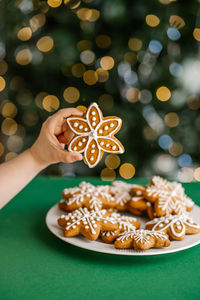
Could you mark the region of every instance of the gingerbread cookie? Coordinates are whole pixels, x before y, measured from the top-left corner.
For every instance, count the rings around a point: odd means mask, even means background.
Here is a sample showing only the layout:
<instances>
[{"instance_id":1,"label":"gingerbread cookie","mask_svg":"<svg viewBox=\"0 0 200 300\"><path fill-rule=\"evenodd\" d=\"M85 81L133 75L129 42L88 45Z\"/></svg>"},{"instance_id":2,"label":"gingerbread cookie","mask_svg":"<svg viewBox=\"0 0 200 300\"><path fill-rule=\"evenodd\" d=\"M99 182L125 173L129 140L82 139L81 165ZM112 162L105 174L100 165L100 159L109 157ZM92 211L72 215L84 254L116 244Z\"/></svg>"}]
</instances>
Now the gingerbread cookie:
<instances>
[{"instance_id":1,"label":"gingerbread cookie","mask_svg":"<svg viewBox=\"0 0 200 300\"><path fill-rule=\"evenodd\" d=\"M151 202L154 203L154 212L157 217L164 216L167 214L178 214L186 212L191 210L194 204L192 200L188 197L187 197L181 184L177 182L170 182L158 176L153 176L150 183L149 186L148 185L144 194L145 198Z\"/></svg>"},{"instance_id":2,"label":"gingerbread cookie","mask_svg":"<svg viewBox=\"0 0 200 300\"><path fill-rule=\"evenodd\" d=\"M127 210L127 205L129 201L131 198L130 193L130 189L132 185L130 184L128 184L122 181L114 181L110 189L111 193L113 196L115 200L116 204L116 209L120 211Z\"/></svg>"},{"instance_id":3,"label":"gingerbread cookie","mask_svg":"<svg viewBox=\"0 0 200 300\"><path fill-rule=\"evenodd\" d=\"M120 249L124 249L133 248L137 250L146 250L152 248L168 247L170 244L170 242L167 234L163 232L146 230L142 229L138 229L140 230L127 231L123 232L116 240L114 244L114 247Z\"/></svg>"},{"instance_id":4,"label":"gingerbread cookie","mask_svg":"<svg viewBox=\"0 0 200 300\"><path fill-rule=\"evenodd\" d=\"M96 240L99 236L101 230L104 231L110 231L114 230L118 228L118 224L113 218L109 217L107 212L106 210L96 211L94 210L90 211L86 208L80 208L66 215L62 215L58 220L58 224L62 227L64 227L64 236L67 237L71 237L76 236L80 234L86 237L87 239L92 240Z\"/></svg>"},{"instance_id":5,"label":"gingerbread cookie","mask_svg":"<svg viewBox=\"0 0 200 300\"><path fill-rule=\"evenodd\" d=\"M195 222L191 218L184 214L180 215L169 215L162 217L153 219L153 220L148 222L146 225L146 229L155 230L161 231L167 233L172 239L177 240L182 240L185 236L187 234L195 234L200 232L200 225Z\"/></svg>"},{"instance_id":6,"label":"gingerbread cookie","mask_svg":"<svg viewBox=\"0 0 200 300\"><path fill-rule=\"evenodd\" d=\"M109 186L97 186L97 187L89 183L83 182L78 185L80 186L74 188L64 189L63 193L62 194L65 199L64 202L62 199L59 205L60 209L68 211L72 211L81 207L86 207L90 210L99 210L103 208L111 208L115 206L115 201L110 192Z\"/></svg>"},{"instance_id":7,"label":"gingerbread cookie","mask_svg":"<svg viewBox=\"0 0 200 300\"><path fill-rule=\"evenodd\" d=\"M118 229L117 229L113 231L103 231L101 232L101 236L102 240L106 243L112 243L119 235L121 233L125 231L131 231L139 228L140 227L140 223L136 218L132 217L125 216L121 215L118 213L113 213L109 216L116 220L118 224Z\"/></svg>"},{"instance_id":8,"label":"gingerbread cookie","mask_svg":"<svg viewBox=\"0 0 200 300\"><path fill-rule=\"evenodd\" d=\"M67 122L70 128L74 132L75 136L71 141L68 147L68 151L75 152L84 153L84 157L87 164L90 168L94 167L98 164L101 159L104 152L116 154L125 152L123 146L118 139L113 136L120 130L122 124L122 120L120 118L112 116L108 117L103 117L102 113L99 107L96 103L92 103L88 108L86 114L82 117L71 117L67 118Z\"/></svg>"}]
</instances>

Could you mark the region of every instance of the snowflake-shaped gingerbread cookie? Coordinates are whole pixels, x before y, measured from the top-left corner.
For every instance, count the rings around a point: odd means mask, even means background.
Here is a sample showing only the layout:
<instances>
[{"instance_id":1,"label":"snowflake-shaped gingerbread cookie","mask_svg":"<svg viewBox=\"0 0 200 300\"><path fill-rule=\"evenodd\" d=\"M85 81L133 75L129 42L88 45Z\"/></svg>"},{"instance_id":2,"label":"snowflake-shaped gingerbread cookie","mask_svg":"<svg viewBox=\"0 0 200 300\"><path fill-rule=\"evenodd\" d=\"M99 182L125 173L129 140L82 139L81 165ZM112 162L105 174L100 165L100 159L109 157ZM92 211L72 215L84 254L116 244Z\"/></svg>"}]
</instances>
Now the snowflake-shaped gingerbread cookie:
<instances>
[{"instance_id":1,"label":"snowflake-shaped gingerbread cookie","mask_svg":"<svg viewBox=\"0 0 200 300\"><path fill-rule=\"evenodd\" d=\"M101 234L101 239L106 243L112 243L119 235L121 233L125 231L132 231L139 228L140 227L140 223L136 218L123 215L119 215L121 214L115 212L111 213L110 217L117 221L118 225L118 229L117 229L113 231L102 231Z\"/></svg>"},{"instance_id":2,"label":"snowflake-shaped gingerbread cookie","mask_svg":"<svg viewBox=\"0 0 200 300\"><path fill-rule=\"evenodd\" d=\"M90 211L86 208L80 208L66 215L62 215L58 220L58 224L62 227L64 228L64 236L67 237L71 237L76 236L80 234L86 237L87 239L92 240L96 240L99 236L101 230L104 231L114 230L118 228L118 224L113 218L109 217L107 212L106 210L96 211L94 210Z\"/></svg>"},{"instance_id":3,"label":"snowflake-shaped gingerbread cookie","mask_svg":"<svg viewBox=\"0 0 200 300\"><path fill-rule=\"evenodd\" d=\"M116 154L125 152L123 146L118 139L113 136L120 130L122 124L122 120L120 118L112 116L108 117L103 117L102 113L100 109L96 103L92 103L88 108L88 109L84 117L71 117L67 118L67 122L70 128L75 135L71 141L68 147L68 151L75 152L84 153L84 157L87 164L90 168L95 167L101 159L104 152Z\"/></svg>"},{"instance_id":4,"label":"snowflake-shaped gingerbread cookie","mask_svg":"<svg viewBox=\"0 0 200 300\"><path fill-rule=\"evenodd\" d=\"M187 234L195 234L200 232L200 225L195 222L190 217L185 214L181 214L183 215L169 215L162 217L153 219L153 220L146 223L146 229L161 231L167 233L172 239L177 240L182 240L185 236Z\"/></svg>"},{"instance_id":5,"label":"snowflake-shaped gingerbread cookie","mask_svg":"<svg viewBox=\"0 0 200 300\"><path fill-rule=\"evenodd\" d=\"M115 249L116 248L121 249L133 248L137 250L146 250L150 248L154 248L167 247L170 245L170 242L167 234L163 232L153 231L149 230L139 229L140 230L127 231L123 232L116 240L114 244Z\"/></svg>"},{"instance_id":6,"label":"snowflake-shaped gingerbread cookie","mask_svg":"<svg viewBox=\"0 0 200 300\"><path fill-rule=\"evenodd\" d=\"M186 195L184 189L180 183L176 182L170 182L158 176L153 176L151 180L151 183L147 187L144 195L146 199L153 203L154 203L154 215L159 217L164 216L168 214L178 214L186 212L191 210L194 204L192 200Z\"/></svg>"},{"instance_id":7,"label":"snowflake-shaped gingerbread cookie","mask_svg":"<svg viewBox=\"0 0 200 300\"><path fill-rule=\"evenodd\" d=\"M62 195L64 198L64 200L61 200L59 204L60 209L68 211L72 211L81 207L86 207L90 210L99 210L103 208L110 208L115 207L115 201L111 194L110 193L109 186L95 186L91 184L86 182L82 182L78 187L65 189L63 190Z\"/></svg>"}]
</instances>

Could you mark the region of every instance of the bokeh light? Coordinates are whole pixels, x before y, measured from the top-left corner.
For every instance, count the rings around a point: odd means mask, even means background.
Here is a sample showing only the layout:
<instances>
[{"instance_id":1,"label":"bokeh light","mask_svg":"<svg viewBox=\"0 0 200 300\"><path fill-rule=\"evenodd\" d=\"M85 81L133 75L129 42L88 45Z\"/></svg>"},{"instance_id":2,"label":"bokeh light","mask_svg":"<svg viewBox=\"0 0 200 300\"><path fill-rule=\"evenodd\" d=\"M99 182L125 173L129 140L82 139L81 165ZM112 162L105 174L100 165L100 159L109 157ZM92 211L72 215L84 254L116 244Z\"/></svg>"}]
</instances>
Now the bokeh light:
<instances>
[{"instance_id":1,"label":"bokeh light","mask_svg":"<svg viewBox=\"0 0 200 300\"><path fill-rule=\"evenodd\" d=\"M173 141L171 137L169 135L165 134L162 135L161 134L158 140L158 143L161 148L166 150L167 149L169 148Z\"/></svg>"},{"instance_id":2,"label":"bokeh light","mask_svg":"<svg viewBox=\"0 0 200 300\"><path fill-rule=\"evenodd\" d=\"M74 77L81 78L83 75L85 71L85 66L83 64L79 63L78 64L74 64L72 67L72 70L71 70Z\"/></svg>"},{"instance_id":3,"label":"bokeh light","mask_svg":"<svg viewBox=\"0 0 200 300\"><path fill-rule=\"evenodd\" d=\"M48 0L47 2L50 7L55 8L59 7L62 3L62 0Z\"/></svg>"},{"instance_id":4,"label":"bokeh light","mask_svg":"<svg viewBox=\"0 0 200 300\"><path fill-rule=\"evenodd\" d=\"M128 163L125 163L121 165L119 169L119 173L122 178L127 179L132 179L130 178L134 177L135 173L135 168L132 164Z\"/></svg>"},{"instance_id":5,"label":"bokeh light","mask_svg":"<svg viewBox=\"0 0 200 300\"><path fill-rule=\"evenodd\" d=\"M37 94L35 98L35 102L37 106L37 107L42 108L43 108L42 103L44 97L48 95L48 93L46 92L41 92Z\"/></svg>"},{"instance_id":6,"label":"bokeh light","mask_svg":"<svg viewBox=\"0 0 200 300\"><path fill-rule=\"evenodd\" d=\"M14 135L16 133L18 126L15 120L11 118L7 118L5 119L4 119L1 125L1 129L2 133L8 136Z\"/></svg>"},{"instance_id":7,"label":"bokeh light","mask_svg":"<svg viewBox=\"0 0 200 300\"><path fill-rule=\"evenodd\" d=\"M14 135L13 136L9 136L7 142L7 149L12 152L20 152L22 150L23 144L23 140L20 136Z\"/></svg>"},{"instance_id":8,"label":"bokeh light","mask_svg":"<svg viewBox=\"0 0 200 300\"><path fill-rule=\"evenodd\" d=\"M171 17L170 15L169 21L170 25L175 28L178 29L179 29L185 26L185 21L181 17L176 15L172 15Z\"/></svg>"},{"instance_id":9,"label":"bokeh light","mask_svg":"<svg viewBox=\"0 0 200 300\"><path fill-rule=\"evenodd\" d=\"M197 168L196 168L194 172L194 176L195 180L200 181L200 167L199 167Z\"/></svg>"},{"instance_id":10,"label":"bokeh light","mask_svg":"<svg viewBox=\"0 0 200 300\"><path fill-rule=\"evenodd\" d=\"M115 180L116 176L116 173L113 169L106 168L102 169L102 170L100 174L101 180L106 181L111 181Z\"/></svg>"},{"instance_id":11,"label":"bokeh light","mask_svg":"<svg viewBox=\"0 0 200 300\"><path fill-rule=\"evenodd\" d=\"M163 101L167 101L169 100L171 96L171 92L170 92L169 88L166 87L166 86L162 86L158 88L156 92L156 97L157 95L158 100Z\"/></svg>"},{"instance_id":12,"label":"bokeh light","mask_svg":"<svg viewBox=\"0 0 200 300\"><path fill-rule=\"evenodd\" d=\"M132 88L134 87L130 88L126 91L126 97L129 102L135 103L135 102L139 101L140 97L140 90L136 88Z\"/></svg>"},{"instance_id":13,"label":"bokeh light","mask_svg":"<svg viewBox=\"0 0 200 300\"><path fill-rule=\"evenodd\" d=\"M54 43L53 39L49 36L45 36L43 37L38 40L36 45L38 49L42 52L48 52L53 48L54 44Z\"/></svg>"},{"instance_id":14,"label":"bokeh light","mask_svg":"<svg viewBox=\"0 0 200 300\"><path fill-rule=\"evenodd\" d=\"M181 143L177 142L173 142L169 147L169 149L168 149L170 154L174 156L179 156L183 151L183 147Z\"/></svg>"},{"instance_id":15,"label":"bokeh light","mask_svg":"<svg viewBox=\"0 0 200 300\"><path fill-rule=\"evenodd\" d=\"M120 163L120 159L118 155L110 154L106 156L105 160L105 164L107 168L111 169L115 169L119 167Z\"/></svg>"},{"instance_id":16,"label":"bokeh light","mask_svg":"<svg viewBox=\"0 0 200 300\"><path fill-rule=\"evenodd\" d=\"M43 108L49 112L52 112L58 109L60 105L60 102L58 98L54 95L48 95L44 97L42 103Z\"/></svg>"},{"instance_id":17,"label":"bokeh light","mask_svg":"<svg viewBox=\"0 0 200 300\"><path fill-rule=\"evenodd\" d=\"M23 115L23 123L26 125L31 127L32 126L36 125L38 123L39 119L38 113L34 110L30 110L32 109L25 111Z\"/></svg>"},{"instance_id":18,"label":"bokeh light","mask_svg":"<svg viewBox=\"0 0 200 300\"><path fill-rule=\"evenodd\" d=\"M178 180L182 182L192 182L194 178L194 172L192 168L189 168L185 167L181 169L178 173Z\"/></svg>"},{"instance_id":19,"label":"bokeh light","mask_svg":"<svg viewBox=\"0 0 200 300\"><path fill-rule=\"evenodd\" d=\"M200 41L200 28L195 28L193 32L193 37L198 41Z\"/></svg>"},{"instance_id":20,"label":"bokeh light","mask_svg":"<svg viewBox=\"0 0 200 300\"><path fill-rule=\"evenodd\" d=\"M103 49L108 48L111 44L111 40L109 36L107 35L100 35L96 37L96 43L98 47Z\"/></svg>"},{"instance_id":21,"label":"bokeh light","mask_svg":"<svg viewBox=\"0 0 200 300\"><path fill-rule=\"evenodd\" d=\"M4 146L0 141L0 157L3 155L4 151Z\"/></svg>"},{"instance_id":22,"label":"bokeh light","mask_svg":"<svg viewBox=\"0 0 200 300\"><path fill-rule=\"evenodd\" d=\"M178 126L179 122L179 117L177 113L171 112L169 113L167 113L164 118L165 122L165 123L168 127L173 128L177 126Z\"/></svg>"},{"instance_id":23,"label":"bokeh light","mask_svg":"<svg viewBox=\"0 0 200 300\"><path fill-rule=\"evenodd\" d=\"M33 32L35 32L40 28L46 23L46 18L45 14L41 13L34 15L29 21L30 26Z\"/></svg>"},{"instance_id":24,"label":"bokeh light","mask_svg":"<svg viewBox=\"0 0 200 300\"><path fill-rule=\"evenodd\" d=\"M87 107L82 105L80 105L76 107L78 109L85 113L86 113L87 109Z\"/></svg>"},{"instance_id":25,"label":"bokeh light","mask_svg":"<svg viewBox=\"0 0 200 300\"><path fill-rule=\"evenodd\" d=\"M4 102L6 103L2 106L1 113L4 118L8 117L13 118L16 116L17 112L17 108L15 104L9 101L6 101L8 102Z\"/></svg>"},{"instance_id":26,"label":"bokeh light","mask_svg":"<svg viewBox=\"0 0 200 300\"><path fill-rule=\"evenodd\" d=\"M4 78L1 76L0 77L0 92L4 90L6 86L6 82Z\"/></svg>"},{"instance_id":27,"label":"bokeh light","mask_svg":"<svg viewBox=\"0 0 200 300\"><path fill-rule=\"evenodd\" d=\"M114 66L114 59L112 57L108 56L103 56L105 57L102 57L100 61L100 66L101 64L102 69L107 70L111 70Z\"/></svg>"},{"instance_id":28,"label":"bokeh light","mask_svg":"<svg viewBox=\"0 0 200 300\"><path fill-rule=\"evenodd\" d=\"M75 87L69 87L65 89L63 95L64 98L66 102L70 103L74 103L78 101L80 97L80 93L78 89Z\"/></svg>"},{"instance_id":29,"label":"bokeh light","mask_svg":"<svg viewBox=\"0 0 200 300\"><path fill-rule=\"evenodd\" d=\"M80 57L81 60L84 64L89 65L93 63L96 57L95 56L94 52L90 50L83 50L85 51L81 52Z\"/></svg>"},{"instance_id":30,"label":"bokeh light","mask_svg":"<svg viewBox=\"0 0 200 300\"><path fill-rule=\"evenodd\" d=\"M32 36L32 31L30 27L24 27L20 29L17 34L18 39L22 40L20 41L25 41L29 40Z\"/></svg>"},{"instance_id":31,"label":"bokeh light","mask_svg":"<svg viewBox=\"0 0 200 300\"><path fill-rule=\"evenodd\" d=\"M6 61L5 60L1 60L3 61L0 61L0 75L4 75L7 71L8 69L8 65Z\"/></svg>"},{"instance_id":32,"label":"bokeh light","mask_svg":"<svg viewBox=\"0 0 200 300\"><path fill-rule=\"evenodd\" d=\"M97 80L98 80L98 76L96 72L92 70L88 70L84 72L83 77L84 82L88 85L92 85L96 84Z\"/></svg>"},{"instance_id":33,"label":"bokeh light","mask_svg":"<svg viewBox=\"0 0 200 300\"><path fill-rule=\"evenodd\" d=\"M143 41L138 38L133 38L135 37L131 38L130 38L128 42L128 45L131 50L135 51L139 51L142 47L143 43L141 42Z\"/></svg>"},{"instance_id":34,"label":"bokeh light","mask_svg":"<svg viewBox=\"0 0 200 300\"><path fill-rule=\"evenodd\" d=\"M28 49L23 49L19 51L16 55L16 61L19 65L23 65L24 66L29 64L32 60L32 55L31 51L27 48Z\"/></svg>"},{"instance_id":35,"label":"bokeh light","mask_svg":"<svg viewBox=\"0 0 200 300\"><path fill-rule=\"evenodd\" d=\"M148 26L153 27L155 27L159 25L160 21L159 17L155 16L157 15L150 14L146 16L145 20Z\"/></svg>"},{"instance_id":36,"label":"bokeh light","mask_svg":"<svg viewBox=\"0 0 200 300\"><path fill-rule=\"evenodd\" d=\"M17 153L13 152L8 152L5 156L5 161L8 161L16 157L17 157Z\"/></svg>"},{"instance_id":37,"label":"bokeh light","mask_svg":"<svg viewBox=\"0 0 200 300\"><path fill-rule=\"evenodd\" d=\"M105 82L107 81L109 77L109 73L108 71L101 68L98 68L96 71L98 77L98 81L101 82Z\"/></svg>"},{"instance_id":38,"label":"bokeh light","mask_svg":"<svg viewBox=\"0 0 200 300\"><path fill-rule=\"evenodd\" d=\"M178 163L180 167L190 167L192 164L192 159L190 155L186 153L181 154L178 158Z\"/></svg>"}]
</instances>

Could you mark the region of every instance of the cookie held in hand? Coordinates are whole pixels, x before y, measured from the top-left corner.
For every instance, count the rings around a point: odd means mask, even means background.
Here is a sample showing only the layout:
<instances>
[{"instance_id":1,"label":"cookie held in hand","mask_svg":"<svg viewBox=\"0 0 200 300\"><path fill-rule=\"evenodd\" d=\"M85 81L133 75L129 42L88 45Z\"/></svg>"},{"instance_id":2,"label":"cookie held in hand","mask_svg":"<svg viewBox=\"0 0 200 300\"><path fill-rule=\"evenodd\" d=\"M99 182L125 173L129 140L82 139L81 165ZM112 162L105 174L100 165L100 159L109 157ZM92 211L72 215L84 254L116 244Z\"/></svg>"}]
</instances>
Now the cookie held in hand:
<instances>
[{"instance_id":1,"label":"cookie held in hand","mask_svg":"<svg viewBox=\"0 0 200 300\"><path fill-rule=\"evenodd\" d=\"M200 225L195 222L191 218L184 214L180 215L169 215L162 217L153 219L153 220L146 223L146 229L159 231L160 232L164 232L168 234L173 240L180 240L184 239L185 235L188 234L195 234L200 232Z\"/></svg>"},{"instance_id":2,"label":"cookie held in hand","mask_svg":"<svg viewBox=\"0 0 200 300\"><path fill-rule=\"evenodd\" d=\"M102 157L104 152L116 154L125 152L123 146L118 139L113 136L120 130L122 124L122 120L120 118L112 116L108 117L103 117L102 113L100 109L96 103L92 103L88 108L86 114L82 117L71 117L67 118L67 122L70 128L75 135L71 141L68 147L68 151L75 152L84 153L84 157L87 164L90 168L94 167L98 164Z\"/></svg>"},{"instance_id":3,"label":"cookie held in hand","mask_svg":"<svg viewBox=\"0 0 200 300\"><path fill-rule=\"evenodd\" d=\"M167 234L163 232L153 231L149 230L139 229L140 230L126 231L119 236L116 240L114 244L114 247L118 249L124 249L133 248L137 250L147 250L151 248L155 248L168 247L170 244L170 242Z\"/></svg>"},{"instance_id":4,"label":"cookie held in hand","mask_svg":"<svg viewBox=\"0 0 200 300\"><path fill-rule=\"evenodd\" d=\"M118 228L118 223L112 218L108 216L108 212L105 210L96 211L94 210L90 211L86 208L80 208L66 215L62 215L58 220L58 224L62 227L64 228L64 236L67 237L71 237L76 236L80 234L86 237L87 239L92 240L96 240L99 236L101 230L104 231L114 230Z\"/></svg>"}]
</instances>

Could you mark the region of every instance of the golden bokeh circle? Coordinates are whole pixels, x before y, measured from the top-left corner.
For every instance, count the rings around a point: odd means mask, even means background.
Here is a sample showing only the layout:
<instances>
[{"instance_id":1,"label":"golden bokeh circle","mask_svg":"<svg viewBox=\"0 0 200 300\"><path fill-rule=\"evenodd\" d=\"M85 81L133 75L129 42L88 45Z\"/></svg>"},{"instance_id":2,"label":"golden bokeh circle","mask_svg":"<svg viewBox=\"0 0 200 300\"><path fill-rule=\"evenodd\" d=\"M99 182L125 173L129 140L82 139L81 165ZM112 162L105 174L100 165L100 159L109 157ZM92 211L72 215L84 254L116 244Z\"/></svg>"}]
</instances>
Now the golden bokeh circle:
<instances>
[{"instance_id":1,"label":"golden bokeh circle","mask_svg":"<svg viewBox=\"0 0 200 300\"><path fill-rule=\"evenodd\" d=\"M78 89L75 87L69 87L65 89L63 93L63 96L66 102L70 103L74 103L78 101L80 97L80 93Z\"/></svg>"},{"instance_id":2,"label":"golden bokeh circle","mask_svg":"<svg viewBox=\"0 0 200 300\"><path fill-rule=\"evenodd\" d=\"M86 113L87 109L87 107L82 105L80 105L76 107L78 109L85 113Z\"/></svg>"},{"instance_id":3,"label":"golden bokeh circle","mask_svg":"<svg viewBox=\"0 0 200 300\"><path fill-rule=\"evenodd\" d=\"M24 112L23 116L23 120L24 124L31 127L32 126L36 125L38 123L39 119L39 117L37 111L33 110L28 110Z\"/></svg>"},{"instance_id":4,"label":"golden bokeh circle","mask_svg":"<svg viewBox=\"0 0 200 300\"><path fill-rule=\"evenodd\" d=\"M166 86L162 86L158 88L156 92L156 95L158 99L159 100L165 102L163 101L167 101L169 100L171 96L171 92L170 92L169 88L166 87Z\"/></svg>"},{"instance_id":5,"label":"golden bokeh circle","mask_svg":"<svg viewBox=\"0 0 200 300\"><path fill-rule=\"evenodd\" d=\"M126 97L129 102L134 103L138 101L139 101L141 92L139 92L141 91L137 88L132 87L128 89L126 93Z\"/></svg>"},{"instance_id":6,"label":"golden bokeh circle","mask_svg":"<svg viewBox=\"0 0 200 300\"><path fill-rule=\"evenodd\" d=\"M146 16L145 20L147 25L151 27L155 27L159 25L160 21L160 20L156 15L150 14Z\"/></svg>"},{"instance_id":7,"label":"golden bokeh circle","mask_svg":"<svg viewBox=\"0 0 200 300\"><path fill-rule=\"evenodd\" d=\"M181 17L176 15L172 15L171 17L170 15L169 21L170 25L175 28L178 29L179 29L185 26L185 21Z\"/></svg>"},{"instance_id":8,"label":"golden bokeh circle","mask_svg":"<svg viewBox=\"0 0 200 300\"><path fill-rule=\"evenodd\" d=\"M29 21L30 26L33 32L37 31L40 27L44 26L45 22L46 22L46 18L45 14L41 13L38 14L32 17Z\"/></svg>"},{"instance_id":9,"label":"golden bokeh circle","mask_svg":"<svg viewBox=\"0 0 200 300\"><path fill-rule=\"evenodd\" d=\"M128 45L131 50L135 51L139 51L142 47L143 43L142 42L139 38L133 38L135 37L131 38L130 38L128 42Z\"/></svg>"},{"instance_id":10,"label":"golden bokeh circle","mask_svg":"<svg viewBox=\"0 0 200 300\"><path fill-rule=\"evenodd\" d=\"M116 172L114 170L107 168L103 168L105 169L102 169L100 176L103 181L111 181L115 180L116 176Z\"/></svg>"},{"instance_id":11,"label":"golden bokeh circle","mask_svg":"<svg viewBox=\"0 0 200 300\"><path fill-rule=\"evenodd\" d=\"M98 68L96 71L98 77L98 81L101 82L105 82L107 81L109 77L109 73L108 71L101 68Z\"/></svg>"},{"instance_id":12,"label":"golden bokeh circle","mask_svg":"<svg viewBox=\"0 0 200 300\"><path fill-rule=\"evenodd\" d=\"M44 97L42 103L43 108L49 112L52 112L58 109L60 105L60 102L58 98L54 95L48 95Z\"/></svg>"},{"instance_id":13,"label":"golden bokeh circle","mask_svg":"<svg viewBox=\"0 0 200 300\"><path fill-rule=\"evenodd\" d=\"M8 69L8 65L6 61L5 60L1 60L3 61L0 61L0 75L4 75L7 71Z\"/></svg>"},{"instance_id":14,"label":"golden bokeh circle","mask_svg":"<svg viewBox=\"0 0 200 300\"><path fill-rule=\"evenodd\" d=\"M124 61L130 63L128 64L135 65L137 62L137 55L133 52L128 52L124 54Z\"/></svg>"},{"instance_id":15,"label":"golden bokeh circle","mask_svg":"<svg viewBox=\"0 0 200 300\"><path fill-rule=\"evenodd\" d=\"M176 127L179 123L179 116L175 113L173 112L169 112L171 113L167 113L164 118L165 123L168 127L172 128Z\"/></svg>"},{"instance_id":16,"label":"golden bokeh circle","mask_svg":"<svg viewBox=\"0 0 200 300\"><path fill-rule=\"evenodd\" d=\"M200 167L199 167L195 169L194 172L194 176L195 180L200 181Z\"/></svg>"},{"instance_id":17,"label":"golden bokeh circle","mask_svg":"<svg viewBox=\"0 0 200 300\"><path fill-rule=\"evenodd\" d=\"M72 72L73 76L78 77L76 78L81 78L83 75L85 71L85 66L83 64L79 63L78 64L74 64L72 67Z\"/></svg>"},{"instance_id":18,"label":"golden bokeh circle","mask_svg":"<svg viewBox=\"0 0 200 300\"><path fill-rule=\"evenodd\" d=\"M193 32L193 37L198 41L200 41L200 28L195 28Z\"/></svg>"},{"instance_id":19,"label":"golden bokeh circle","mask_svg":"<svg viewBox=\"0 0 200 300\"><path fill-rule=\"evenodd\" d=\"M4 78L1 76L0 77L0 92L4 90L6 86L6 82Z\"/></svg>"},{"instance_id":20,"label":"golden bokeh circle","mask_svg":"<svg viewBox=\"0 0 200 300\"><path fill-rule=\"evenodd\" d=\"M0 156L2 156L4 152L4 146L0 141Z\"/></svg>"},{"instance_id":21,"label":"golden bokeh circle","mask_svg":"<svg viewBox=\"0 0 200 300\"><path fill-rule=\"evenodd\" d=\"M17 153L12 152L8 152L5 157L5 161L8 161L16 157L17 157Z\"/></svg>"},{"instance_id":22,"label":"golden bokeh circle","mask_svg":"<svg viewBox=\"0 0 200 300\"><path fill-rule=\"evenodd\" d=\"M131 164L129 163L125 163L121 165L119 171L121 177L125 179L129 179L133 177L135 174L135 167Z\"/></svg>"},{"instance_id":23,"label":"golden bokeh circle","mask_svg":"<svg viewBox=\"0 0 200 300\"><path fill-rule=\"evenodd\" d=\"M40 107L38 108L43 108L42 103L44 97L48 95L48 93L46 92L41 92L37 94L35 98L35 102L36 106Z\"/></svg>"},{"instance_id":24,"label":"golden bokeh circle","mask_svg":"<svg viewBox=\"0 0 200 300\"><path fill-rule=\"evenodd\" d=\"M13 103L9 101L5 103L2 108L1 112L2 116L6 118L7 117L14 118L16 116L17 112L17 108L14 103Z\"/></svg>"},{"instance_id":25,"label":"golden bokeh circle","mask_svg":"<svg viewBox=\"0 0 200 300\"><path fill-rule=\"evenodd\" d=\"M106 156L105 160L105 164L107 168L111 169L115 169L119 167L120 163L120 159L118 155L112 154L110 154Z\"/></svg>"},{"instance_id":26,"label":"golden bokeh circle","mask_svg":"<svg viewBox=\"0 0 200 300\"><path fill-rule=\"evenodd\" d=\"M47 2L50 7L55 8L59 7L62 3L62 0L48 0Z\"/></svg>"},{"instance_id":27,"label":"golden bokeh circle","mask_svg":"<svg viewBox=\"0 0 200 300\"><path fill-rule=\"evenodd\" d=\"M22 41L26 41L30 39L32 36L32 31L30 27L24 27L20 29L17 34L18 39Z\"/></svg>"},{"instance_id":28,"label":"golden bokeh circle","mask_svg":"<svg viewBox=\"0 0 200 300\"><path fill-rule=\"evenodd\" d=\"M38 40L36 45L38 49L42 52L48 52L53 48L54 44L54 43L53 39L49 36L45 36L43 37Z\"/></svg>"},{"instance_id":29,"label":"golden bokeh circle","mask_svg":"<svg viewBox=\"0 0 200 300\"><path fill-rule=\"evenodd\" d=\"M17 130L18 126L15 120L11 118L7 118L5 119L4 119L1 125L1 130L3 134L10 136L15 134Z\"/></svg>"},{"instance_id":30,"label":"golden bokeh circle","mask_svg":"<svg viewBox=\"0 0 200 300\"><path fill-rule=\"evenodd\" d=\"M103 49L108 48L111 44L111 40L109 36L107 35L100 35L96 37L96 43L98 47Z\"/></svg>"},{"instance_id":31,"label":"golden bokeh circle","mask_svg":"<svg viewBox=\"0 0 200 300\"><path fill-rule=\"evenodd\" d=\"M173 142L169 147L168 151L169 151L170 154L176 157L177 156L181 155L181 154L183 151L183 147L181 143L177 142Z\"/></svg>"},{"instance_id":32,"label":"golden bokeh circle","mask_svg":"<svg viewBox=\"0 0 200 300\"><path fill-rule=\"evenodd\" d=\"M98 77L96 71L90 70L88 70L84 72L83 77L84 82L88 85L92 85L96 84L96 83L98 79Z\"/></svg>"},{"instance_id":33,"label":"golden bokeh circle","mask_svg":"<svg viewBox=\"0 0 200 300\"><path fill-rule=\"evenodd\" d=\"M24 66L29 64L32 60L32 54L30 50L28 49L22 49L24 50L20 50L16 55L16 62L19 64Z\"/></svg>"},{"instance_id":34,"label":"golden bokeh circle","mask_svg":"<svg viewBox=\"0 0 200 300\"><path fill-rule=\"evenodd\" d=\"M107 70L111 70L114 66L114 59L110 56L105 56L103 57L102 57L100 61L100 66L101 64L102 69Z\"/></svg>"}]
</instances>

